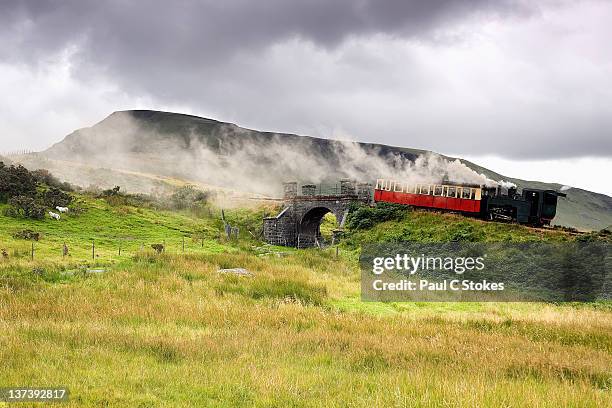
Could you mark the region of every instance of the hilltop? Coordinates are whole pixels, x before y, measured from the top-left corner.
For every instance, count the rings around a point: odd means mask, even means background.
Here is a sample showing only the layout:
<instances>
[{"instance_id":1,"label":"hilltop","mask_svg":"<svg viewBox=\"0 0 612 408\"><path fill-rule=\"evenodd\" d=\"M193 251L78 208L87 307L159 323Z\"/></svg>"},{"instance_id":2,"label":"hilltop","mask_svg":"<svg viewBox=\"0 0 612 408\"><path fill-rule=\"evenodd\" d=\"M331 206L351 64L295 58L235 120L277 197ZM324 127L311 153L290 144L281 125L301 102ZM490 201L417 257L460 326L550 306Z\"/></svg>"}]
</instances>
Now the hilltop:
<instances>
[{"instance_id":1,"label":"hilltop","mask_svg":"<svg viewBox=\"0 0 612 408\"><path fill-rule=\"evenodd\" d=\"M289 179L317 182L336 181L341 178L348 177L371 181L382 176L381 171L391 169L399 162L407 163L431 152L414 149L367 143L349 143L300 135L251 130L232 124L185 114L144 110L116 112L92 127L77 130L41 154L34 157L19 158L30 167L45 167L61 177L79 185L97 184L105 188L123 182L132 191L149 191L168 183L178 184L187 182L273 196L280 195L280 182ZM612 224L612 197L576 188L566 190L567 198L560 200L555 224L584 229L602 229ZM559 190L564 186L558 184L523 180L505 176L468 161L461 161L475 171L474 175L482 174L490 179L511 181L519 186Z\"/></svg>"}]
</instances>

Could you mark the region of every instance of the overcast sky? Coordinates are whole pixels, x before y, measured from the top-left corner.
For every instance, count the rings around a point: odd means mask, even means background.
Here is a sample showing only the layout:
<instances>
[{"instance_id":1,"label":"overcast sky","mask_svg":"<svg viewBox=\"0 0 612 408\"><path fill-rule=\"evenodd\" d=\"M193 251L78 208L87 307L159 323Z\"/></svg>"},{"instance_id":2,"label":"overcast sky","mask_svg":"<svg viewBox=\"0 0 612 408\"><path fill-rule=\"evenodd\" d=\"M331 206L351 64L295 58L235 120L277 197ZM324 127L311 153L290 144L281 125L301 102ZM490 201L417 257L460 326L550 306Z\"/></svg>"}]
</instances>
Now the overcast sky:
<instances>
[{"instance_id":1,"label":"overcast sky","mask_svg":"<svg viewBox=\"0 0 612 408\"><path fill-rule=\"evenodd\" d=\"M612 184L608 179L612 162L612 1L448 0L422 1L394 0L348 0L82 1L6 1L0 3L0 151L46 148L75 129L91 125L118 109L161 109L206 116L251 128L382 143L426 149L465 157L510 176L559 182L612 194Z\"/></svg>"}]
</instances>

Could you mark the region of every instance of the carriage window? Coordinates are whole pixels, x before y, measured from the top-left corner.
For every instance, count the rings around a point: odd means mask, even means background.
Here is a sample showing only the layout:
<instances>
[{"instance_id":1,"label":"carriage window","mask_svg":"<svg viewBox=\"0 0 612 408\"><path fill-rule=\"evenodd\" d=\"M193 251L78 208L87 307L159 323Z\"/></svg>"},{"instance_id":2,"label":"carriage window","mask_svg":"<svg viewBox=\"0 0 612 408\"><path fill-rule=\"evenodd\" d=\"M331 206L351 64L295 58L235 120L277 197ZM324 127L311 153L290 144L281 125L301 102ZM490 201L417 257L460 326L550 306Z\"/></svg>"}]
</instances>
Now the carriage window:
<instances>
[{"instance_id":1,"label":"carriage window","mask_svg":"<svg viewBox=\"0 0 612 408\"><path fill-rule=\"evenodd\" d=\"M423 185L421 188L421 194L424 194L429 195L430 193L430 185Z\"/></svg>"},{"instance_id":2,"label":"carriage window","mask_svg":"<svg viewBox=\"0 0 612 408\"><path fill-rule=\"evenodd\" d=\"M472 189L470 188L463 188L462 194L462 198L465 199L470 199L472 195Z\"/></svg>"},{"instance_id":3,"label":"carriage window","mask_svg":"<svg viewBox=\"0 0 612 408\"><path fill-rule=\"evenodd\" d=\"M434 186L434 190L433 195L436 196L441 196L442 194L442 186Z\"/></svg>"},{"instance_id":4,"label":"carriage window","mask_svg":"<svg viewBox=\"0 0 612 408\"><path fill-rule=\"evenodd\" d=\"M450 197L455 197L456 195L456 188L454 187L448 187L448 192L447 196Z\"/></svg>"}]
</instances>

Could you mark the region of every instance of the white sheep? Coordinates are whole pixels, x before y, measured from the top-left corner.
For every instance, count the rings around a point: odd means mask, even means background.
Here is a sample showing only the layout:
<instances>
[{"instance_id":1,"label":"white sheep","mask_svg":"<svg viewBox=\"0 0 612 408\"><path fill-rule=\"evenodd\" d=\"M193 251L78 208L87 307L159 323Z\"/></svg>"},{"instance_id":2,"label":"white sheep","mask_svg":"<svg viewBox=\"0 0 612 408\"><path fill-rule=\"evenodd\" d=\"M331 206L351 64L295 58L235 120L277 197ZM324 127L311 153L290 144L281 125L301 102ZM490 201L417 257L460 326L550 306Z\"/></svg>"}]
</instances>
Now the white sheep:
<instances>
[{"instance_id":1,"label":"white sheep","mask_svg":"<svg viewBox=\"0 0 612 408\"><path fill-rule=\"evenodd\" d=\"M49 211L49 213L50 217L56 220L60 220L60 218L61 218L59 214Z\"/></svg>"},{"instance_id":2,"label":"white sheep","mask_svg":"<svg viewBox=\"0 0 612 408\"><path fill-rule=\"evenodd\" d=\"M61 213L65 213L69 211L69 208L68 207L64 207L56 206L56 209Z\"/></svg>"}]
</instances>

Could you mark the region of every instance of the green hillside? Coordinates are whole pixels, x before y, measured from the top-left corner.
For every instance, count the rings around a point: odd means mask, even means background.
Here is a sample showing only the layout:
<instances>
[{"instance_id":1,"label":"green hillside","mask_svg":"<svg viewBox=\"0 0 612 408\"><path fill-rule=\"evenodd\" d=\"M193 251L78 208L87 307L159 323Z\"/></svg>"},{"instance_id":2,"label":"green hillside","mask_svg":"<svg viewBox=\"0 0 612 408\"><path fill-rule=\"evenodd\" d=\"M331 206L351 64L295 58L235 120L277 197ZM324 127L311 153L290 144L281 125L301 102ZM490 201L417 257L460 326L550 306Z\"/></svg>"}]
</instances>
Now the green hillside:
<instances>
[{"instance_id":1,"label":"green hillside","mask_svg":"<svg viewBox=\"0 0 612 408\"><path fill-rule=\"evenodd\" d=\"M24 260L31 257L31 240L17 237L21 231L32 231L40 234L40 240L34 241L35 260L51 261L69 264L76 262L84 264L114 262L129 258L156 243L164 243L168 252L183 252L183 242L186 253L203 253L228 251L235 247L242 248L242 244L263 245L257 238L259 233L264 212L269 213L275 211L269 207L262 206L257 209L224 209L227 222L242 229L236 242L227 239L222 235L223 225L220 209L211 204L196 210L171 211L155 209L147 200L131 199L96 198L90 194L73 194L76 199L72 205L73 211L63 215L59 222L51 219L37 220L3 216L0 228L0 247L7 249L11 259ZM460 240L478 242L498 242L555 241L572 240L576 237L561 230L534 229L526 226L483 221L454 214L445 214L414 210L402 210L402 219L377 223L372 228L348 232L341 247L350 250L358 249L359 244L366 242L395 242L399 241L444 242ZM68 256L62 256L64 242L69 250ZM6 210L8 204L0 204L0 214ZM92 260L92 245L95 256Z\"/></svg>"},{"instance_id":2,"label":"green hillside","mask_svg":"<svg viewBox=\"0 0 612 408\"><path fill-rule=\"evenodd\" d=\"M208 204L185 210L160 210L146 201L124 198L102 198L76 193L72 211L57 221L48 218L37 221L0 216L0 246L8 255L0 259L0 354L3 381L8 384L60 384L69 387L72 399L66 406L178 406L188 400L199 406L318 406L325 399L327 406L441 406L452 400L455 406L606 406L611 403L612 317L608 304L589 305L524 303L361 303L357 257L361 243L371 240L411 239L424 241L465 240L571 240L575 237L561 231L546 231L417 211L402 212L396 218L348 233L336 257L334 248L302 250L264 245L257 237L263 213L274 209L225 210L227 222L240 228L239 239L225 238L219 209ZM13 237L25 228L41 234L31 261L31 241ZM221 268L244 268L252 274L246 277L217 272ZM166 253L156 254L150 244L165 243ZM63 242L69 247L69 256L62 257ZM95 258L91 258L91 241L95 242Z\"/></svg>"},{"instance_id":3,"label":"green hillside","mask_svg":"<svg viewBox=\"0 0 612 408\"><path fill-rule=\"evenodd\" d=\"M422 150L368 143L357 143L361 152L354 152L338 141L290 134L257 131L210 119L175 113L144 110L133 111L116 112L94 126L73 132L41 155L20 158L32 167L50 168L63 178L78 184L97 183L109 188L113 176L130 185L130 190L148 192L157 185L141 174L169 177L255 193L279 194L280 182L289 179L312 181L338 180L343 177L358 178L371 182L381 175L375 174L377 166L365 166L366 157L359 159L363 153L370 158L379 158L392 164L398 156L410 161L427 152ZM585 230L599 230L612 224L612 197L576 188L566 190L567 197L559 201L557 216L553 223ZM509 180L522 187L559 190L563 185L523 180L500 174L464 160L470 168L495 180ZM69 171L66 162L88 166L85 170ZM106 178L94 176L99 168L104 172L115 171ZM347 168L344 161L357 159ZM136 172L126 175L126 170Z\"/></svg>"},{"instance_id":4,"label":"green hillside","mask_svg":"<svg viewBox=\"0 0 612 408\"><path fill-rule=\"evenodd\" d=\"M166 252L182 252L184 242L186 252L222 252L232 249L220 237L220 232L223 228L220 210L215 208L204 208L195 213L157 210L145 207L121 204L112 204L103 199L93 197L89 195L76 195L77 199L73 211L63 215L59 221L52 220L47 217L43 220L34 220L2 216L1 236L0 247L8 249L9 259L24 260L31 257L31 240L26 240L16 237L20 231L29 230L40 234L40 240L34 241L35 261L51 262L68 265L111 264L129 258L142 250L151 250L151 244L165 243ZM246 210L226 210L227 220L236 225L244 227L242 239L249 238L248 228L256 228L256 223L262 218L262 213ZM65 242L69 251L68 256L63 256L62 250ZM7 204L0 204L0 212L6 208ZM92 260L92 245L95 255Z\"/></svg>"}]
</instances>

